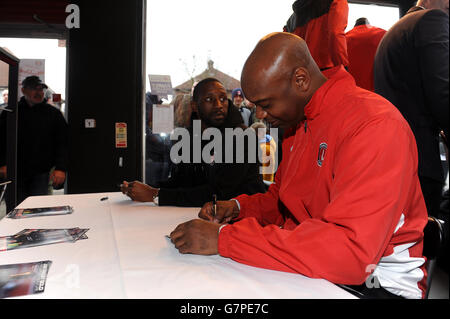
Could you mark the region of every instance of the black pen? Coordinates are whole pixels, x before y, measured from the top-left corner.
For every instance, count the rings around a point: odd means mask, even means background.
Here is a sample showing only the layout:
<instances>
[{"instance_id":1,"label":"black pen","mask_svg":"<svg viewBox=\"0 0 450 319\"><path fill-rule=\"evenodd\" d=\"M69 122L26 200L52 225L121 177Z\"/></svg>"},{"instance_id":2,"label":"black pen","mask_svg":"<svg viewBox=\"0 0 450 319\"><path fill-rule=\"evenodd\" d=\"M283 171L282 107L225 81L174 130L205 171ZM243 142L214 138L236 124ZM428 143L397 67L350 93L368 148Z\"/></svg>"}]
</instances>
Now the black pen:
<instances>
[{"instance_id":1,"label":"black pen","mask_svg":"<svg viewBox=\"0 0 450 319\"><path fill-rule=\"evenodd\" d=\"M215 217L216 215L216 211L217 197L215 193L213 196L213 211L212 216Z\"/></svg>"}]
</instances>

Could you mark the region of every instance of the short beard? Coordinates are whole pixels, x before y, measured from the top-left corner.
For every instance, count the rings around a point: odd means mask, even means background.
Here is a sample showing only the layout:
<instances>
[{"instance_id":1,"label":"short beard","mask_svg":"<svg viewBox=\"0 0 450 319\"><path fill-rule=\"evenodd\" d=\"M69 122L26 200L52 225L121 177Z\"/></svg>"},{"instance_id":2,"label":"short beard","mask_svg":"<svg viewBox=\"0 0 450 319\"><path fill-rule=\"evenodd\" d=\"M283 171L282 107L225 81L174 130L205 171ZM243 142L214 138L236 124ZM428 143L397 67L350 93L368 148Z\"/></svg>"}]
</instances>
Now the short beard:
<instances>
[{"instance_id":1,"label":"short beard","mask_svg":"<svg viewBox=\"0 0 450 319\"><path fill-rule=\"evenodd\" d=\"M31 99L26 96L25 95L25 99L27 103L31 106L32 106L42 103L44 99L43 99L38 103L33 102Z\"/></svg>"},{"instance_id":2,"label":"short beard","mask_svg":"<svg viewBox=\"0 0 450 319\"><path fill-rule=\"evenodd\" d=\"M204 123L205 127L213 127L218 128L220 129L223 125L225 121L226 117L219 123L215 123L215 121L211 120L203 114L202 113L199 108L197 113L201 121Z\"/></svg>"}]
</instances>

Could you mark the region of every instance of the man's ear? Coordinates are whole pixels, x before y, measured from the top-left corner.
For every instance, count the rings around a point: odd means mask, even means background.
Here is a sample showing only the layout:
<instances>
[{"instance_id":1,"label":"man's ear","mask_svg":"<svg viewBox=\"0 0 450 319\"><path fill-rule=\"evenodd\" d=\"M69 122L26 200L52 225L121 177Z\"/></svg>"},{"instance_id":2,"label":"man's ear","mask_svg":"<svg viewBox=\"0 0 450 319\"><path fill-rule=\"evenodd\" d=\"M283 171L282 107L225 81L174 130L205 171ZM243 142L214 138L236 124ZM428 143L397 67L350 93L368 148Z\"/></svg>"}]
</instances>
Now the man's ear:
<instances>
[{"instance_id":1,"label":"man's ear","mask_svg":"<svg viewBox=\"0 0 450 319\"><path fill-rule=\"evenodd\" d=\"M308 70L302 67L300 67L295 70L293 79L295 87L299 88L302 92L304 92L308 91L310 86L311 80L310 74L309 74Z\"/></svg>"}]
</instances>

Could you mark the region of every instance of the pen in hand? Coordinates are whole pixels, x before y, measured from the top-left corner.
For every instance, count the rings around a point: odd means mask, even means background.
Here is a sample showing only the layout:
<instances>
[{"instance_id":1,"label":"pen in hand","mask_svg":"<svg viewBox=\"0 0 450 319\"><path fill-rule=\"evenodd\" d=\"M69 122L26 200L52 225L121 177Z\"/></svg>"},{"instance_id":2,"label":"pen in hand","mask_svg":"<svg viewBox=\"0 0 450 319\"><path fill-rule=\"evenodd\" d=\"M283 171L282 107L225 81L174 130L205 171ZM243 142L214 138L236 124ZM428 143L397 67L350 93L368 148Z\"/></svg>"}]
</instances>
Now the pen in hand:
<instances>
[{"instance_id":1,"label":"pen in hand","mask_svg":"<svg viewBox=\"0 0 450 319\"><path fill-rule=\"evenodd\" d=\"M133 187L134 182L128 182L130 183L125 183L127 184L123 183L122 183L116 185L120 188L125 187Z\"/></svg>"}]
</instances>

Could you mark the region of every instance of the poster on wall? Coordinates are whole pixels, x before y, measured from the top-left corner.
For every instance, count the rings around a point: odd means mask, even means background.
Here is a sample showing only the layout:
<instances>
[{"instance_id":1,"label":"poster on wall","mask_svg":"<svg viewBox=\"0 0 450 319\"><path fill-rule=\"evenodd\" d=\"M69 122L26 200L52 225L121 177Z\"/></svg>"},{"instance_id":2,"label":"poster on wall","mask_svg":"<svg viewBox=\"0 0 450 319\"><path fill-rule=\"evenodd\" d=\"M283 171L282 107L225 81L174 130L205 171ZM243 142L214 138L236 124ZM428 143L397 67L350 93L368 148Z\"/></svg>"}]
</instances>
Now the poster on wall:
<instances>
[{"instance_id":1,"label":"poster on wall","mask_svg":"<svg viewBox=\"0 0 450 319\"><path fill-rule=\"evenodd\" d=\"M125 123L115 123L115 142L116 148L127 148L127 124Z\"/></svg>"},{"instance_id":2,"label":"poster on wall","mask_svg":"<svg viewBox=\"0 0 450 319\"><path fill-rule=\"evenodd\" d=\"M18 94L19 100L23 95L21 91L22 85L22 81L27 77L32 75L37 76L45 83L45 59L21 59L19 65L19 74L18 81L19 79L18 88L19 86Z\"/></svg>"},{"instance_id":3,"label":"poster on wall","mask_svg":"<svg viewBox=\"0 0 450 319\"><path fill-rule=\"evenodd\" d=\"M162 133L169 134L173 131L174 127L174 111L173 104L168 105L155 105L153 108L153 112L152 131L154 134L158 134Z\"/></svg>"},{"instance_id":4,"label":"poster on wall","mask_svg":"<svg viewBox=\"0 0 450 319\"><path fill-rule=\"evenodd\" d=\"M154 75L150 74L149 77L150 84L151 90L151 94L156 95L157 95L159 99L168 99L168 95L173 95L173 91L171 79L170 75Z\"/></svg>"}]
</instances>

